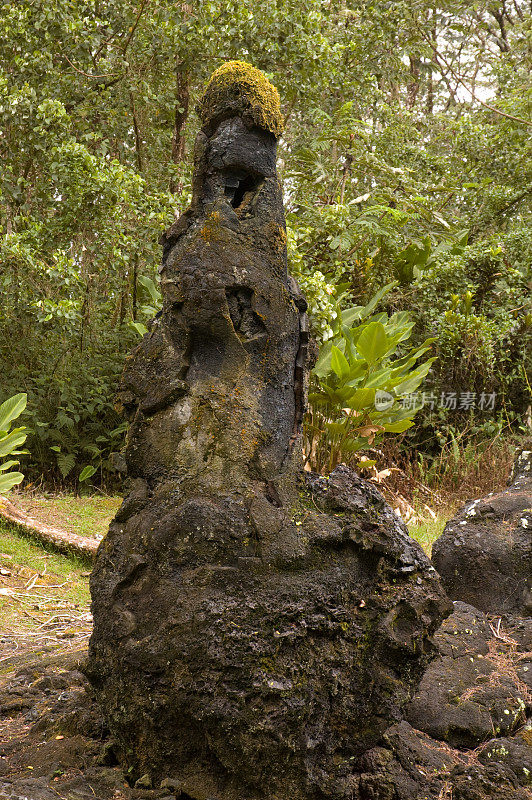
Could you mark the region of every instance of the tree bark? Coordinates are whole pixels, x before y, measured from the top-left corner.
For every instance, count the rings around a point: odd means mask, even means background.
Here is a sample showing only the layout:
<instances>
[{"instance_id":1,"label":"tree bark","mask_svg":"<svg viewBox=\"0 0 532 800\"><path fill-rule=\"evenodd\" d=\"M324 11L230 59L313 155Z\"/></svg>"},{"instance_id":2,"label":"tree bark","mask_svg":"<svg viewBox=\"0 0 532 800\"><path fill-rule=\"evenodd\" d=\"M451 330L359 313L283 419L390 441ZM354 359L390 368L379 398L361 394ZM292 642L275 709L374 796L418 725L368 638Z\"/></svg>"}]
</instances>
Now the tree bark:
<instances>
[{"instance_id":1,"label":"tree bark","mask_svg":"<svg viewBox=\"0 0 532 800\"><path fill-rule=\"evenodd\" d=\"M409 56L410 68L410 79L407 91L407 109L412 110L415 106L419 91L419 81L421 61L418 53L413 55Z\"/></svg>"},{"instance_id":2,"label":"tree bark","mask_svg":"<svg viewBox=\"0 0 532 800\"><path fill-rule=\"evenodd\" d=\"M188 118L190 98L189 93L189 77L188 72L176 56L175 110L174 119L174 127L172 139L172 147L171 156L174 164L178 164L184 160L185 152L185 126ZM170 182L170 191L174 192L178 192L182 190L182 183L173 176Z\"/></svg>"}]
</instances>

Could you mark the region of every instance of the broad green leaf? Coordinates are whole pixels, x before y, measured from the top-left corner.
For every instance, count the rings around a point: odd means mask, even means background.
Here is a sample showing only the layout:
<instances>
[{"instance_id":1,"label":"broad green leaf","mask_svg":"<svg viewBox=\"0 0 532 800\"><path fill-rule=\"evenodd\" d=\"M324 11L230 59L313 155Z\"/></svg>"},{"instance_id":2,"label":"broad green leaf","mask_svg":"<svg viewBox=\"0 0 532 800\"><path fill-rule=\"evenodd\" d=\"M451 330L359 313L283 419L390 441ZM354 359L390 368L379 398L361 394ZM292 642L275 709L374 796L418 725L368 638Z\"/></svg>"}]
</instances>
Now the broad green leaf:
<instances>
[{"instance_id":1,"label":"broad green leaf","mask_svg":"<svg viewBox=\"0 0 532 800\"><path fill-rule=\"evenodd\" d=\"M83 482L93 476L98 469L91 465L86 465L82 470L78 478L79 482Z\"/></svg>"},{"instance_id":2,"label":"broad green leaf","mask_svg":"<svg viewBox=\"0 0 532 800\"><path fill-rule=\"evenodd\" d=\"M426 352L431 349L432 343L437 340L433 337L428 339L416 349L410 352L403 357L393 362L394 371L393 376L404 374L404 371L410 368L416 361L419 358Z\"/></svg>"},{"instance_id":3,"label":"broad green leaf","mask_svg":"<svg viewBox=\"0 0 532 800\"><path fill-rule=\"evenodd\" d=\"M0 458L11 454L15 449L26 441L27 435L19 429L14 431L10 434L0 439Z\"/></svg>"},{"instance_id":4,"label":"broad green leaf","mask_svg":"<svg viewBox=\"0 0 532 800\"><path fill-rule=\"evenodd\" d=\"M350 370L348 362L343 353L333 344L331 351L331 367L341 381L342 380L346 379L349 375Z\"/></svg>"},{"instance_id":5,"label":"broad green leaf","mask_svg":"<svg viewBox=\"0 0 532 800\"><path fill-rule=\"evenodd\" d=\"M10 460L0 464L0 472L4 472L21 463L17 460Z\"/></svg>"},{"instance_id":6,"label":"broad green leaf","mask_svg":"<svg viewBox=\"0 0 532 800\"><path fill-rule=\"evenodd\" d=\"M339 387L330 393L331 400L341 408L347 407L352 409L351 403L358 390L352 387L346 386L342 387Z\"/></svg>"},{"instance_id":7,"label":"broad green leaf","mask_svg":"<svg viewBox=\"0 0 532 800\"><path fill-rule=\"evenodd\" d=\"M397 433L403 432L412 426L413 424L412 420L404 420L392 423L385 423L384 426L386 432L390 432Z\"/></svg>"},{"instance_id":8,"label":"broad green leaf","mask_svg":"<svg viewBox=\"0 0 532 800\"><path fill-rule=\"evenodd\" d=\"M326 424L326 428L332 435L337 436L341 436L345 435L346 431L346 425L345 421L343 422L330 422Z\"/></svg>"},{"instance_id":9,"label":"broad green leaf","mask_svg":"<svg viewBox=\"0 0 532 800\"><path fill-rule=\"evenodd\" d=\"M409 394L416 390L428 373L432 364L435 360L435 357L425 362L405 379L400 384L396 385L394 390L396 395L399 396L405 394Z\"/></svg>"},{"instance_id":10,"label":"broad green leaf","mask_svg":"<svg viewBox=\"0 0 532 800\"><path fill-rule=\"evenodd\" d=\"M349 379L346 383L347 386L356 386L360 383L361 379L367 370L367 364L365 360L356 360L350 363Z\"/></svg>"},{"instance_id":11,"label":"broad green leaf","mask_svg":"<svg viewBox=\"0 0 532 800\"><path fill-rule=\"evenodd\" d=\"M347 453L352 453L356 452L361 449L367 447L367 442L363 439L350 439L342 443L342 450Z\"/></svg>"},{"instance_id":12,"label":"broad green leaf","mask_svg":"<svg viewBox=\"0 0 532 800\"><path fill-rule=\"evenodd\" d=\"M330 398L326 395L316 392L310 392L308 396L309 402L313 404L324 405L328 405L330 402Z\"/></svg>"},{"instance_id":13,"label":"broad green leaf","mask_svg":"<svg viewBox=\"0 0 532 800\"><path fill-rule=\"evenodd\" d=\"M397 281L395 281L390 283L385 286L375 294L366 306L361 310L360 314L360 318L363 319L369 316L373 311L382 299L397 285Z\"/></svg>"},{"instance_id":14,"label":"broad green leaf","mask_svg":"<svg viewBox=\"0 0 532 800\"><path fill-rule=\"evenodd\" d=\"M351 327L354 322L360 320L361 316L361 312L364 310L364 306L355 306L348 309L343 312L343 322L345 326Z\"/></svg>"},{"instance_id":15,"label":"broad green leaf","mask_svg":"<svg viewBox=\"0 0 532 800\"><path fill-rule=\"evenodd\" d=\"M384 326L379 322L372 322L361 333L356 342L357 349L362 357L370 364L374 363L385 354L388 348L388 342Z\"/></svg>"},{"instance_id":16,"label":"broad green leaf","mask_svg":"<svg viewBox=\"0 0 532 800\"><path fill-rule=\"evenodd\" d=\"M346 404L350 409L357 411L374 405L375 399L375 388L361 388L356 390L349 399Z\"/></svg>"},{"instance_id":17,"label":"broad green leaf","mask_svg":"<svg viewBox=\"0 0 532 800\"><path fill-rule=\"evenodd\" d=\"M6 400L0 407L0 430L7 430L11 422L15 419L19 417L26 407L27 401L27 393L20 393Z\"/></svg>"},{"instance_id":18,"label":"broad green leaf","mask_svg":"<svg viewBox=\"0 0 532 800\"><path fill-rule=\"evenodd\" d=\"M148 333L148 329L141 323L132 321L129 323L132 328L142 337L147 333Z\"/></svg>"},{"instance_id":19,"label":"broad green leaf","mask_svg":"<svg viewBox=\"0 0 532 800\"><path fill-rule=\"evenodd\" d=\"M383 368L372 374L368 378L365 382L365 387L373 387L377 389L381 389L385 387L390 377L392 372L391 368Z\"/></svg>"},{"instance_id":20,"label":"broad green leaf","mask_svg":"<svg viewBox=\"0 0 532 800\"><path fill-rule=\"evenodd\" d=\"M156 306L160 306L162 302L162 296L161 292L153 280L146 276L139 276L138 281L148 292L150 296L152 301Z\"/></svg>"},{"instance_id":21,"label":"broad green leaf","mask_svg":"<svg viewBox=\"0 0 532 800\"><path fill-rule=\"evenodd\" d=\"M418 409L403 407L400 403L396 402L393 407L379 414L372 414L372 417L377 420L383 425L394 422L401 421L405 419L412 419L415 415Z\"/></svg>"},{"instance_id":22,"label":"broad green leaf","mask_svg":"<svg viewBox=\"0 0 532 800\"><path fill-rule=\"evenodd\" d=\"M331 368L331 354L333 343L330 339L329 341L324 343L320 350L319 355L312 373L319 377L325 377Z\"/></svg>"},{"instance_id":23,"label":"broad green leaf","mask_svg":"<svg viewBox=\"0 0 532 800\"><path fill-rule=\"evenodd\" d=\"M21 483L24 477L23 473L17 472L11 472L13 473L0 474L0 493L9 491L12 487Z\"/></svg>"},{"instance_id":24,"label":"broad green leaf","mask_svg":"<svg viewBox=\"0 0 532 800\"><path fill-rule=\"evenodd\" d=\"M369 319L365 321L365 325L372 322L380 322L384 325L389 325L389 320L388 316L386 312L380 312L372 315Z\"/></svg>"}]
</instances>

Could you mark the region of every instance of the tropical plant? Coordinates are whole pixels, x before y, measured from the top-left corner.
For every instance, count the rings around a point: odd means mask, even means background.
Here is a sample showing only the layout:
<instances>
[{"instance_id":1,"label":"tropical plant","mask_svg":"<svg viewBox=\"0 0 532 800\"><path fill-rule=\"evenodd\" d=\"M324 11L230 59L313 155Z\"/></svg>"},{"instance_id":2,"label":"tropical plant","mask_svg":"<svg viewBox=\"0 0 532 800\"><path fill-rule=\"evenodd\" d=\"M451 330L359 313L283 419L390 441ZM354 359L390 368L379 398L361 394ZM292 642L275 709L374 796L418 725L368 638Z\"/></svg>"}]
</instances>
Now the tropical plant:
<instances>
[{"instance_id":1,"label":"tropical plant","mask_svg":"<svg viewBox=\"0 0 532 800\"><path fill-rule=\"evenodd\" d=\"M27 453L27 451L18 449L25 443L27 437L25 425L11 429L12 422L19 417L26 407L27 397L26 393L19 393L5 401L0 407L0 460L12 456L19 456ZM13 467L18 466L20 462L16 459L9 458L0 464L0 492L7 492L16 485L20 484L24 477L21 472L13 471Z\"/></svg>"},{"instance_id":2,"label":"tropical plant","mask_svg":"<svg viewBox=\"0 0 532 800\"><path fill-rule=\"evenodd\" d=\"M412 309L416 320L413 344L435 335L442 342L430 389L448 391L450 378L486 362L505 413L516 421L528 414L532 324L530 297L532 254L530 15L526 0L444 4L306 0L210 0L198 3L126 0L6 0L0 13L0 346L0 403L24 387L28 394L29 450L25 475L57 485L113 481L113 456L123 441L112 400L126 356L158 306L155 281L160 260L159 235L191 201L191 151L199 123L192 113L210 73L227 59L243 59L264 70L280 92L287 126L279 142L279 169L287 213L290 268L308 299L313 334L320 344L332 338L338 298L347 291L346 304L364 303L383 285L396 278L400 285L389 299L390 310ZM436 432L458 422L453 409L447 422L426 409L406 436L413 450L438 454ZM462 299L471 291L471 313L457 325L445 316L455 294ZM459 338L461 323L480 358L468 362ZM485 254L491 244L503 247L501 253Z\"/></svg>"},{"instance_id":3,"label":"tropical plant","mask_svg":"<svg viewBox=\"0 0 532 800\"><path fill-rule=\"evenodd\" d=\"M401 433L409 428L418 409L415 403L400 402L415 392L429 371L434 357L416 365L417 360L430 349L433 339L428 339L419 346L405 350L404 343L410 338L414 324L408 312L403 311L392 314L374 312L378 304L395 284L389 284L377 293L366 306L355 306L343 311L339 307L334 324L334 336L324 344L312 373L312 384L309 398L311 409L306 428L306 464L314 469L329 471L341 460L350 461L355 453L370 447L386 433ZM369 466L372 462L365 460L364 465Z\"/></svg>"}]
</instances>

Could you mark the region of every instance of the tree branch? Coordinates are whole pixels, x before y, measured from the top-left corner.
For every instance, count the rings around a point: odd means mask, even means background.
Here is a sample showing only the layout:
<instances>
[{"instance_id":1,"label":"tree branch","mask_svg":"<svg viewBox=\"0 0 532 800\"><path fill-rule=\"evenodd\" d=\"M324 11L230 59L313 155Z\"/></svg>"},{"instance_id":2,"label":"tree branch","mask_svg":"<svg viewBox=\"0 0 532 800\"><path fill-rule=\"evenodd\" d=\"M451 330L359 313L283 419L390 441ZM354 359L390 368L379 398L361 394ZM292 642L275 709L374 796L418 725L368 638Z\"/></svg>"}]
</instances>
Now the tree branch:
<instances>
[{"instance_id":1,"label":"tree branch","mask_svg":"<svg viewBox=\"0 0 532 800\"><path fill-rule=\"evenodd\" d=\"M445 58L437 49L431 40L427 38L423 31L419 30L421 34L431 47L436 57L440 59L454 78L470 93L473 100L494 113L503 117L528 126L532 126L532 120L527 120L507 113L494 107L477 97L475 93L453 69Z\"/></svg>"},{"instance_id":2,"label":"tree branch","mask_svg":"<svg viewBox=\"0 0 532 800\"><path fill-rule=\"evenodd\" d=\"M149 0L142 0L141 5L139 10L135 21L126 39L122 51L122 53L124 56L133 36L140 21L143 11Z\"/></svg>"},{"instance_id":3,"label":"tree branch","mask_svg":"<svg viewBox=\"0 0 532 800\"><path fill-rule=\"evenodd\" d=\"M123 74L117 73L110 73L106 75L93 75L85 72L76 67L70 60L63 52L62 56L70 65L75 71L84 76L92 79L96 79L100 80L118 76L123 77Z\"/></svg>"}]
</instances>

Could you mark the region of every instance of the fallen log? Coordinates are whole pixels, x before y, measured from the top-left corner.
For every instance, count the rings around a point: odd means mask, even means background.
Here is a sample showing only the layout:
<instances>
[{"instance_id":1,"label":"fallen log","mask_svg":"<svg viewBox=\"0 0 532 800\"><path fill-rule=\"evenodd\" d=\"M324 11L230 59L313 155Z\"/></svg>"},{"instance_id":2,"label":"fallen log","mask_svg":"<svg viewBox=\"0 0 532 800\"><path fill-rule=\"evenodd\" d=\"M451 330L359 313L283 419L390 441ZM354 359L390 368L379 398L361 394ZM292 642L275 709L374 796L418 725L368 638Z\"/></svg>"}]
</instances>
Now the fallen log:
<instances>
[{"instance_id":1,"label":"fallen log","mask_svg":"<svg viewBox=\"0 0 532 800\"><path fill-rule=\"evenodd\" d=\"M46 524L28 515L13 505L8 499L0 495L0 518L18 528L25 534L36 539L45 545L61 552L75 555L85 560L93 561L95 554L102 537L96 538L87 538Z\"/></svg>"}]
</instances>

